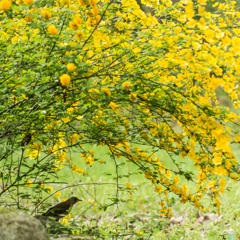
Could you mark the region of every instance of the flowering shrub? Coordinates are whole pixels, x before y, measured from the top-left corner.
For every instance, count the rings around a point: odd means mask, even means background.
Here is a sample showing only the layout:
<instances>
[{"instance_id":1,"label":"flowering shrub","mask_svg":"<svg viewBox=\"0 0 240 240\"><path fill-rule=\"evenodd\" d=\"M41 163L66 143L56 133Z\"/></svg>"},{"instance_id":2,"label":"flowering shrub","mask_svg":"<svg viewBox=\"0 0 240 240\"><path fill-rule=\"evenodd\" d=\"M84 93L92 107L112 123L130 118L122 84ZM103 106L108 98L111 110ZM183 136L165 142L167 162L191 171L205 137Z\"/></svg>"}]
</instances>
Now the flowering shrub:
<instances>
[{"instance_id":1,"label":"flowering shrub","mask_svg":"<svg viewBox=\"0 0 240 240\"><path fill-rule=\"evenodd\" d=\"M205 210L201 200L208 190L211 194L214 207L220 212L219 195L225 191L227 177L236 181L240 178L237 160L232 150L232 144L240 143L239 124L240 116L219 104L216 91L220 89L229 97L236 109L240 106L239 96L240 54L240 34L238 25L240 13L235 7L235 1L214 4L217 10L213 15L205 10L206 0L191 1L185 0L174 4L169 0L145 0L141 2L152 7L155 15L145 14L134 0L111 1L79 0L49 2L46 6L41 1L23 0L14 5L9 0L2 0L0 4L1 14L0 37L1 41L0 108L0 150L2 185L1 195L9 194L9 190L16 191L21 184L23 190L34 187L39 191L51 191L51 187L46 189L42 187L49 175L56 176L64 163L80 175L85 174L89 165L93 167L102 160L95 157L94 152L88 152L85 147L88 144L107 147L116 166L127 161L135 164L153 185L153 192L163 195L167 204L169 191L181 197L182 204L189 201L198 209ZM160 149L167 152L175 165L175 169L168 169L156 154ZM81 169L69 156L71 149L80 152L87 169ZM188 171L183 170L182 165L187 157L193 161L198 172L197 177ZM193 194L186 185L181 183L182 177L195 183L196 190ZM165 203L161 205L161 213L171 215L171 210ZM182 162L176 161L175 156L182 156ZM117 193L115 202L120 201Z\"/></svg>"}]
</instances>

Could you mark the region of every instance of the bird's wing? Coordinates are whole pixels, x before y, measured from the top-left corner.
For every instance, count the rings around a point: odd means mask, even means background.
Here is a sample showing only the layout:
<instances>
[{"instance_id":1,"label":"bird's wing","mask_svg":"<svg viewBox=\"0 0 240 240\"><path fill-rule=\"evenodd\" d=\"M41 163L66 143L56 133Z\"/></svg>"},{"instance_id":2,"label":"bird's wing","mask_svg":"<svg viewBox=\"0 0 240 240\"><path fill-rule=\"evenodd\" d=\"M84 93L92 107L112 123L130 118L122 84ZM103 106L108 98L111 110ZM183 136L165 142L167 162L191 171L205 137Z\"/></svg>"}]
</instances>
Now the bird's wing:
<instances>
[{"instance_id":1,"label":"bird's wing","mask_svg":"<svg viewBox=\"0 0 240 240\"><path fill-rule=\"evenodd\" d=\"M63 214L67 215L69 211L70 204L64 204L64 207L62 203L60 203L50 208L47 212L42 215L45 216L54 216L58 215Z\"/></svg>"},{"instance_id":2,"label":"bird's wing","mask_svg":"<svg viewBox=\"0 0 240 240\"><path fill-rule=\"evenodd\" d=\"M66 211L64 210L66 209L57 208L53 207L49 209L45 214L45 216L53 216L61 214Z\"/></svg>"}]
</instances>

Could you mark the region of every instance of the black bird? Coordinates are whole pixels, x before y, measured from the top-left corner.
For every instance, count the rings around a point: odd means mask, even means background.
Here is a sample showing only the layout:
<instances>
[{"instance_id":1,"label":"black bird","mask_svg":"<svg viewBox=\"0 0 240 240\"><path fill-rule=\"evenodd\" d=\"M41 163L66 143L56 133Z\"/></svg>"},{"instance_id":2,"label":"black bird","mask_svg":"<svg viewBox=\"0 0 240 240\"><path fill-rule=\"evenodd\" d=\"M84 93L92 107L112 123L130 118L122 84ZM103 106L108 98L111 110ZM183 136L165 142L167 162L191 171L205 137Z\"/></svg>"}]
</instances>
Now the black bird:
<instances>
[{"instance_id":1,"label":"black bird","mask_svg":"<svg viewBox=\"0 0 240 240\"><path fill-rule=\"evenodd\" d=\"M64 202L62 202L50 208L46 213L42 214L42 216L50 217L54 217L57 221L61 218L67 215L68 215L72 208L74 204L83 200L81 200L76 197L72 197L70 198Z\"/></svg>"}]
</instances>

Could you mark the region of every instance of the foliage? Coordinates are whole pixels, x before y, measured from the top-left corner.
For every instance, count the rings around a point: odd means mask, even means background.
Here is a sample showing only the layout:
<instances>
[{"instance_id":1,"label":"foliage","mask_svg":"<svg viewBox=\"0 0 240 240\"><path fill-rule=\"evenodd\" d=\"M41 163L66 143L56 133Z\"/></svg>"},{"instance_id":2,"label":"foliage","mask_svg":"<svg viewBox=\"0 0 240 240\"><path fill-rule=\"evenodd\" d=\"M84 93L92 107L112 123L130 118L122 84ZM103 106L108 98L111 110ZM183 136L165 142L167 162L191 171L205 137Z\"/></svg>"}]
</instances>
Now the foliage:
<instances>
[{"instance_id":1,"label":"foliage","mask_svg":"<svg viewBox=\"0 0 240 240\"><path fill-rule=\"evenodd\" d=\"M71 226L75 228L76 233L86 233L94 234L97 239L121 239L125 237L127 239L149 239L153 240L158 239L196 239L229 239L230 235L234 235L234 239L238 239L240 235L239 226L239 199L239 182L228 181L228 186L231 187L231 191L228 191L220 198L223 205L221 209L221 214L219 221L215 222L214 219L205 220L201 223L197 223L198 219L197 214L198 210L193 208L190 203L182 204L178 201L178 197L172 193L169 194L170 204L173 212L174 218L182 218L179 224L172 221L172 219L168 219L163 216L159 216L159 196L156 194L152 194L152 190L147 182L140 176L135 177L131 177L131 182L138 182L138 190L129 199L126 192L122 197L128 201L120 204L118 210L114 212L114 207L109 207L106 212L95 209L89 209L86 214L81 215L83 210L87 208L87 200L96 199L96 203L99 204L106 202L108 197L107 194L112 192L107 186L94 186L98 189L94 190L91 186L87 186L75 189L76 194L84 196L84 200L82 204L73 209L74 222L74 226L69 221L67 226ZM100 168L94 174L95 180L102 176ZM204 204L208 200L206 196L203 198ZM210 213L209 215L213 215L217 218L219 215ZM84 183L88 180L84 178ZM79 215L82 216L76 220ZM97 192L95 197L94 192Z\"/></svg>"},{"instance_id":2,"label":"foliage","mask_svg":"<svg viewBox=\"0 0 240 240\"><path fill-rule=\"evenodd\" d=\"M29 198L28 187L34 188L34 204L40 204L43 192L49 192L53 189L45 184L55 181L61 168L69 167L80 175L91 175L90 167L100 163L108 164L103 158L96 158L93 150L86 150L86 145L97 145L108 149L110 158L115 163L115 173L111 173L116 181L116 193L110 204L106 204L102 209L119 202L121 190L129 191L130 197L134 189L129 182L125 186L119 185L119 179L126 176L119 175L119 169L127 162L133 163L152 183L155 194L163 194L165 203L161 205L160 213L164 215L173 215L168 203L168 193L172 192L180 197L182 203L189 201L198 209L205 210L201 200L206 193L210 194L213 200L213 206L220 212L219 194L225 191L227 177L237 181L239 177L238 165L230 143L240 143L240 136L238 132L239 116L227 108L220 106L216 94L216 89L220 89L226 93L233 102L234 107L238 108L240 104L238 96L239 90L238 81L240 65L240 42L238 25L240 12L236 10L234 0L214 5L219 9L213 14L205 11L206 0L191 1L187 0L172 4L170 0L145 0L141 2L154 9L154 16L144 14L134 0L111 1L79 0L62 0L53 2L26 0L20 1L1 0L1 38L0 115L0 148L2 188L1 194L3 202L9 195L19 208L23 199ZM168 168L156 155L159 150L166 151L174 164L175 168ZM191 171L182 169L186 156L192 160L198 172L196 178ZM84 170L71 160L72 153L78 152L87 165ZM181 184L181 177L196 184L196 192L191 193L187 184ZM175 160L178 155L182 157L182 161Z\"/></svg>"}]
</instances>

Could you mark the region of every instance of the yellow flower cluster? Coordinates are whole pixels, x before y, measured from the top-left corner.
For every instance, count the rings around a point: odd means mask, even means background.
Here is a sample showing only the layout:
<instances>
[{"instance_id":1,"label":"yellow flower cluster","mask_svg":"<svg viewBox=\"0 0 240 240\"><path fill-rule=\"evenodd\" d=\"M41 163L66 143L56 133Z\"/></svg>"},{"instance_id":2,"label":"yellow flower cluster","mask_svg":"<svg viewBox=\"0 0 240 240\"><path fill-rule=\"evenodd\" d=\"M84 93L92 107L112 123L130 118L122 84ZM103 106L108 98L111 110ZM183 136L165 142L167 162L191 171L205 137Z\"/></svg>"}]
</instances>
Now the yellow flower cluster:
<instances>
[{"instance_id":1,"label":"yellow flower cluster","mask_svg":"<svg viewBox=\"0 0 240 240\"><path fill-rule=\"evenodd\" d=\"M27 180L26 186L31 187L32 185L32 181L31 180Z\"/></svg>"},{"instance_id":2,"label":"yellow flower cluster","mask_svg":"<svg viewBox=\"0 0 240 240\"><path fill-rule=\"evenodd\" d=\"M9 0L2 0L0 3L0 8L4 11L6 11L10 9L11 7L11 1Z\"/></svg>"},{"instance_id":3,"label":"yellow flower cluster","mask_svg":"<svg viewBox=\"0 0 240 240\"><path fill-rule=\"evenodd\" d=\"M111 93L108 87L103 87L102 89L101 87L101 92L105 95L109 97L111 96Z\"/></svg>"},{"instance_id":4,"label":"yellow flower cluster","mask_svg":"<svg viewBox=\"0 0 240 240\"><path fill-rule=\"evenodd\" d=\"M86 153L81 153L82 158L86 163L87 164L90 166L95 162L94 157L92 155L90 156Z\"/></svg>"},{"instance_id":5,"label":"yellow flower cluster","mask_svg":"<svg viewBox=\"0 0 240 240\"><path fill-rule=\"evenodd\" d=\"M51 18L52 16L52 14L48 11L46 11L42 10L41 13L42 17L47 20Z\"/></svg>"},{"instance_id":6,"label":"yellow flower cluster","mask_svg":"<svg viewBox=\"0 0 240 240\"><path fill-rule=\"evenodd\" d=\"M48 28L48 32L53 35L57 35L58 34L58 30L54 25L50 25Z\"/></svg>"},{"instance_id":7,"label":"yellow flower cluster","mask_svg":"<svg viewBox=\"0 0 240 240\"><path fill-rule=\"evenodd\" d=\"M162 192L163 188L162 189L161 185L157 185L159 186L155 186L155 191L154 189L155 192L160 194Z\"/></svg>"},{"instance_id":8,"label":"yellow flower cluster","mask_svg":"<svg viewBox=\"0 0 240 240\"><path fill-rule=\"evenodd\" d=\"M61 193L60 192L56 192L55 195L59 197L61 197Z\"/></svg>"},{"instance_id":9,"label":"yellow flower cluster","mask_svg":"<svg viewBox=\"0 0 240 240\"><path fill-rule=\"evenodd\" d=\"M75 143L79 138L78 134L77 133L73 134L73 135L69 137L69 142L70 140L71 144L75 144Z\"/></svg>"},{"instance_id":10,"label":"yellow flower cluster","mask_svg":"<svg viewBox=\"0 0 240 240\"><path fill-rule=\"evenodd\" d=\"M82 19L78 16L77 15L71 23L70 21L70 28L73 30L78 30L79 29L82 22Z\"/></svg>"},{"instance_id":11,"label":"yellow flower cluster","mask_svg":"<svg viewBox=\"0 0 240 240\"><path fill-rule=\"evenodd\" d=\"M118 113L119 111L119 107L116 103L112 102L110 102L109 105L115 113Z\"/></svg>"},{"instance_id":12,"label":"yellow flower cluster","mask_svg":"<svg viewBox=\"0 0 240 240\"><path fill-rule=\"evenodd\" d=\"M69 75L68 74L64 74L60 77L60 81L62 85L68 85L69 84L71 79Z\"/></svg>"},{"instance_id":13,"label":"yellow flower cluster","mask_svg":"<svg viewBox=\"0 0 240 240\"><path fill-rule=\"evenodd\" d=\"M62 118L62 121L65 123L67 123L71 121L72 120L68 117L64 118Z\"/></svg>"},{"instance_id":14,"label":"yellow flower cluster","mask_svg":"<svg viewBox=\"0 0 240 240\"><path fill-rule=\"evenodd\" d=\"M83 39L84 37L84 33L80 32L78 32L75 34L75 38L79 41Z\"/></svg>"},{"instance_id":15,"label":"yellow flower cluster","mask_svg":"<svg viewBox=\"0 0 240 240\"><path fill-rule=\"evenodd\" d=\"M132 92L129 96L129 99L134 102L137 100L137 94L133 93Z\"/></svg>"},{"instance_id":16,"label":"yellow flower cluster","mask_svg":"<svg viewBox=\"0 0 240 240\"><path fill-rule=\"evenodd\" d=\"M122 85L123 90L130 90L132 86L131 82L127 81L125 82L123 82Z\"/></svg>"},{"instance_id":17,"label":"yellow flower cluster","mask_svg":"<svg viewBox=\"0 0 240 240\"><path fill-rule=\"evenodd\" d=\"M76 67L74 63L71 63L67 64L67 69L70 71L72 71L76 69Z\"/></svg>"},{"instance_id":18,"label":"yellow flower cluster","mask_svg":"<svg viewBox=\"0 0 240 240\"><path fill-rule=\"evenodd\" d=\"M32 22L33 18L32 15L26 15L24 19L26 22Z\"/></svg>"},{"instance_id":19,"label":"yellow flower cluster","mask_svg":"<svg viewBox=\"0 0 240 240\"><path fill-rule=\"evenodd\" d=\"M33 2L33 0L23 0L24 4L29 5L31 5Z\"/></svg>"},{"instance_id":20,"label":"yellow flower cluster","mask_svg":"<svg viewBox=\"0 0 240 240\"><path fill-rule=\"evenodd\" d=\"M72 167L72 171L75 172L76 172L80 175L84 173L84 170L80 168L75 164L73 164Z\"/></svg>"}]
</instances>

